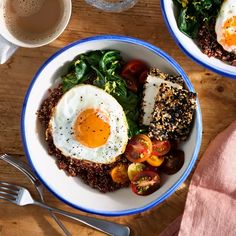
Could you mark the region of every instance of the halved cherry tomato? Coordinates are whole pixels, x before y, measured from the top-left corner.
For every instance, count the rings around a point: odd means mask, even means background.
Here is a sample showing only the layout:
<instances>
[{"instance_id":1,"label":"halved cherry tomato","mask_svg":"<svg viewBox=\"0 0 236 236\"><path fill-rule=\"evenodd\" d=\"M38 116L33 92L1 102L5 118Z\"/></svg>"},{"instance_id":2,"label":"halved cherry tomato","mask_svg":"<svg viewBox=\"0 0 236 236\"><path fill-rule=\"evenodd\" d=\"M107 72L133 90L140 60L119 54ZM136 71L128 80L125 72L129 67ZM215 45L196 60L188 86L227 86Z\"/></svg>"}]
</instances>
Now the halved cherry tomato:
<instances>
[{"instance_id":1,"label":"halved cherry tomato","mask_svg":"<svg viewBox=\"0 0 236 236\"><path fill-rule=\"evenodd\" d=\"M164 157L162 156L151 155L147 160L148 163L152 166L157 167L161 165L164 161Z\"/></svg>"},{"instance_id":2,"label":"halved cherry tomato","mask_svg":"<svg viewBox=\"0 0 236 236\"><path fill-rule=\"evenodd\" d=\"M181 150L172 150L171 153L166 156L164 161L160 168L162 169L160 170L167 174L170 175L177 173L182 167L184 163L184 152Z\"/></svg>"},{"instance_id":3,"label":"halved cherry tomato","mask_svg":"<svg viewBox=\"0 0 236 236\"><path fill-rule=\"evenodd\" d=\"M128 89L129 89L134 92L137 92L139 85L139 81L138 79L142 72L148 69L147 65L143 62L140 60L135 59L130 61L126 64L125 65L122 70L121 75L125 80L127 84Z\"/></svg>"},{"instance_id":4,"label":"halved cherry tomato","mask_svg":"<svg viewBox=\"0 0 236 236\"><path fill-rule=\"evenodd\" d=\"M126 64L125 65L122 70L121 74L125 79L128 75L129 78L131 76L135 78L135 77L139 77L140 75L143 71L148 69L148 67L143 61L136 59L130 61Z\"/></svg>"},{"instance_id":5,"label":"halved cherry tomato","mask_svg":"<svg viewBox=\"0 0 236 236\"><path fill-rule=\"evenodd\" d=\"M146 82L148 74L148 70L145 70L140 74L139 79L139 83L142 85Z\"/></svg>"},{"instance_id":6,"label":"halved cherry tomato","mask_svg":"<svg viewBox=\"0 0 236 236\"><path fill-rule=\"evenodd\" d=\"M136 93L138 90L138 86L139 88L138 82L135 78L131 77L127 78L129 77L125 78L126 84L128 89Z\"/></svg>"},{"instance_id":7,"label":"halved cherry tomato","mask_svg":"<svg viewBox=\"0 0 236 236\"><path fill-rule=\"evenodd\" d=\"M156 167L152 166L148 163L146 163L146 167L145 170L152 171L157 173L160 174L159 167Z\"/></svg>"},{"instance_id":8,"label":"halved cherry tomato","mask_svg":"<svg viewBox=\"0 0 236 236\"><path fill-rule=\"evenodd\" d=\"M178 148L178 142L176 141L171 141L170 146L171 144L171 149L173 150L177 150Z\"/></svg>"},{"instance_id":9,"label":"halved cherry tomato","mask_svg":"<svg viewBox=\"0 0 236 236\"><path fill-rule=\"evenodd\" d=\"M171 145L169 141L164 141L152 140L153 149L152 154L153 155L157 156L161 156L165 155L170 151L171 147Z\"/></svg>"},{"instance_id":10,"label":"halved cherry tomato","mask_svg":"<svg viewBox=\"0 0 236 236\"><path fill-rule=\"evenodd\" d=\"M131 182L133 180L134 176L138 174L139 172L143 171L146 167L147 166L142 163L131 163L128 167L128 176Z\"/></svg>"},{"instance_id":11,"label":"halved cherry tomato","mask_svg":"<svg viewBox=\"0 0 236 236\"><path fill-rule=\"evenodd\" d=\"M114 182L122 184L128 181L129 181L127 170L128 170L127 165L121 164L118 165L112 169L110 174L112 178L112 179Z\"/></svg>"},{"instance_id":12,"label":"halved cherry tomato","mask_svg":"<svg viewBox=\"0 0 236 236\"><path fill-rule=\"evenodd\" d=\"M131 138L126 146L125 155L128 160L132 162L142 162L146 161L149 156L151 155L152 151L152 142L149 137L143 134L139 134Z\"/></svg>"},{"instance_id":13,"label":"halved cherry tomato","mask_svg":"<svg viewBox=\"0 0 236 236\"><path fill-rule=\"evenodd\" d=\"M157 190L160 186L161 180L160 181L160 177L156 172L150 171L142 171L136 175L131 183L131 187L133 192L139 195L148 195L152 193Z\"/></svg>"}]
</instances>

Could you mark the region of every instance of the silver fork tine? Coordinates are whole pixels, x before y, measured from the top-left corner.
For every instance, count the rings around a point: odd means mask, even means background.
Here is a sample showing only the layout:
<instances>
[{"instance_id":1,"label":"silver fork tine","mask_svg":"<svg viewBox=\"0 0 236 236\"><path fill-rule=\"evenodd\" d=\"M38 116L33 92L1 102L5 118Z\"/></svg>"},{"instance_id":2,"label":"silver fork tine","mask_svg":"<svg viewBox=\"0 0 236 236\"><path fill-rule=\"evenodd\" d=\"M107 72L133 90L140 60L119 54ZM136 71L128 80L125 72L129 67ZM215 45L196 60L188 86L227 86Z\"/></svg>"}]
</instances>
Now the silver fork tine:
<instances>
[{"instance_id":1,"label":"silver fork tine","mask_svg":"<svg viewBox=\"0 0 236 236\"><path fill-rule=\"evenodd\" d=\"M14 203L18 202L17 201L18 196L19 198L20 187L18 186L3 182L0 182L0 195L1 199L4 199Z\"/></svg>"},{"instance_id":2,"label":"silver fork tine","mask_svg":"<svg viewBox=\"0 0 236 236\"><path fill-rule=\"evenodd\" d=\"M11 194L7 192L1 191L0 190L0 195L4 195L5 197L10 198L13 200L16 200L17 196L18 195Z\"/></svg>"},{"instance_id":3,"label":"silver fork tine","mask_svg":"<svg viewBox=\"0 0 236 236\"><path fill-rule=\"evenodd\" d=\"M0 199L2 199L15 204L15 200L8 198L4 197L0 195Z\"/></svg>"},{"instance_id":4,"label":"silver fork tine","mask_svg":"<svg viewBox=\"0 0 236 236\"><path fill-rule=\"evenodd\" d=\"M20 188L20 186L14 185L4 182L1 182L0 180L0 185L3 185L8 186L12 188L17 190L17 192Z\"/></svg>"},{"instance_id":5,"label":"silver fork tine","mask_svg":"<svg viewBox=\"0 0 236 236\"><path fill-rule=\"evenodd\" d=\"M17 194L12 194L8 192L10 191L6 192L4 189L4 191L0 191L0 194L2 194L7 197L9 197L15 199L17 198ZM0 190L2 190L1 187Z\"/></svg>"},{"instance_id":6,"label":"silver fork tine","mask_svg":"<svg viewBox=\"0 0 236 236\"><path fill-rule=\"evenodd\" d=\"M11 198L11 200L16 200L18 196L19 191L19 187L14 185L3 182L0 182L0 193L2 196L3 194L5 198L6 197ZM4 186L1 186L2 185Z\"/></svg>"},{"instance_id":7,"label":"silver fork tine","mask_svg":"<svg viewBox=\"0 0 236 236\"><path fill-rule=\"evenodd\" d=\"M17 193L18 191L19 190L15 190L1 186L0 185L0 190L6 190L10 192Z\"/></svg>"}]
</instances>

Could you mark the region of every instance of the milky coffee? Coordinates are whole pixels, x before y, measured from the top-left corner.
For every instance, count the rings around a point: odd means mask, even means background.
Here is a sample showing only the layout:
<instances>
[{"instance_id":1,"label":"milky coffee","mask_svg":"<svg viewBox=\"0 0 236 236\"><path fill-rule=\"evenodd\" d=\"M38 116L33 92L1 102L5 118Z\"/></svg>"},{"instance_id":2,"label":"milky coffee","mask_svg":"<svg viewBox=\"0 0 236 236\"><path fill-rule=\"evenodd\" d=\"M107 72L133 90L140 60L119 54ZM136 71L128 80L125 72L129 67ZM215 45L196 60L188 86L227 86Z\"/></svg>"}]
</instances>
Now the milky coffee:
<instances>
[{"instance_id":1,"label":"milky coffee","mask_svg":"<svg viewBox=\"0 0 236 236\"><path fill-rule=\"evenodd\" d=\"M64 5L63 0L5 0L4 5L4 17L6 25L11 34L17 39L26 43L39 43L52 37L56 34L59 29L63 16L63 11Z\"/></svg>"}]
</instances>

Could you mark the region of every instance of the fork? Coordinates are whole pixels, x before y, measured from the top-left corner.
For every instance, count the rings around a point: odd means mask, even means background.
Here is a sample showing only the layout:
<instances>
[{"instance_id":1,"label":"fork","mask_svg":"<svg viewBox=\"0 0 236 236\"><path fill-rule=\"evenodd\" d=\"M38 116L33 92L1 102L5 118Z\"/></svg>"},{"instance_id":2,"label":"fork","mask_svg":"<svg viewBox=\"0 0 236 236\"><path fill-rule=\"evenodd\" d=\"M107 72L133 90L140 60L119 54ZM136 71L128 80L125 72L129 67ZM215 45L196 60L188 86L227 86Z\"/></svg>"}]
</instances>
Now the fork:
<instances>
[{"instance_id":1,"label":"fork","mask_svg":"<svg viewBox=\"0 0 236 236\"><path fill-rule=\"evenodd\" d=\"M56 208L51 207L41 202L37 201L33 199L30 193L26 188L8 183L4 182L0 182L0 199L2 199L10 202L20 206L31 205L36 205L38 206L62 215L79 221L89 226L109 235L114 236L128 236L130 235L130 231L129 227L115 223L104 220L76 214L67 212Z\"/></svg>"},{"instance_id":2,"label":"fork","mask_svg":"<svg viewBox=\"0 0 236 236\"><path fill-rule=\"evenodd\" d=\"M3 154L5 155L0 156L0 160L3 160L10 164L16 168L28 177L28 178L34 185L39 195L42 202L44 202L43 189L43 187L41 183L35 175L31 169L29 165L7 154ZM51 210L50 213L53 218L57 223L63 231L66 236L71 236L70 232L69 232L63 224Z\"/></svg>"}]
</instances>

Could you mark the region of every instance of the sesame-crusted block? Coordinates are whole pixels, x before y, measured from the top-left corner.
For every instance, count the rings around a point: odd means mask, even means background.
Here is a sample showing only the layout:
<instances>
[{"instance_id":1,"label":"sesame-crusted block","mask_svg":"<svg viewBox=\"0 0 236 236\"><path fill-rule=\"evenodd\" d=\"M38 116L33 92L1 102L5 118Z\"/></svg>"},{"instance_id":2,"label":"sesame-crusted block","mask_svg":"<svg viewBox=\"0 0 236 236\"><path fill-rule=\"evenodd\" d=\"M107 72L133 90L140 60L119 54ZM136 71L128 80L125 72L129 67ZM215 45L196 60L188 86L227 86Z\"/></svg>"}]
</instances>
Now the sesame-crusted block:
<instances>
[{"instance_id":1,"label":"sesame-crusted block","mask_svg":"<svg viewBox=\"0 0 236 236\"><path fill-rule=\"evenodd\" d=\"M182 140L186 140L189 134L194 113L196 106L196 94L188 91L184 89L180 89L171 87L164 83L159 86L159 92L156 98L154 111L152 115L152 119L151 123L149 127L149 138L155 138L159 140L174 140L178 141Z\"/></svg>"},{"instance_id":2,"label":"sesame-crusted block","mask_svg":"<svg viewBox=\"0 0 236 236\"><path fill-rule=\"evenodd\" d=\"M171 75L164 73L157 68L151 68L149 74L150 76L154 76L159 78L170 82L175 83L183 87L184 85L184 81L182 77L183 76L177 75Z\"/></svg>"},{"instance_id":3,"label":"sesame-crusted block","mask_svg":"<svg viewBox=\"0 0 236 236\"><path fill-rule=\"evenodd\" d=\"M152 68L148 74L148 76L144 85L142 102L141 106L140 119L140 123L144 125L149 126L152 119L152 115L154 108L155 103L155 99L157 95L159 92L159 88L160 84L165 83L169 86L175 87L181 89L183 88L184 84L184 82L181 76L177 75L178 76L169 75L162 72L158 69L156 68Z\"/></svg>"}]
</instances>

